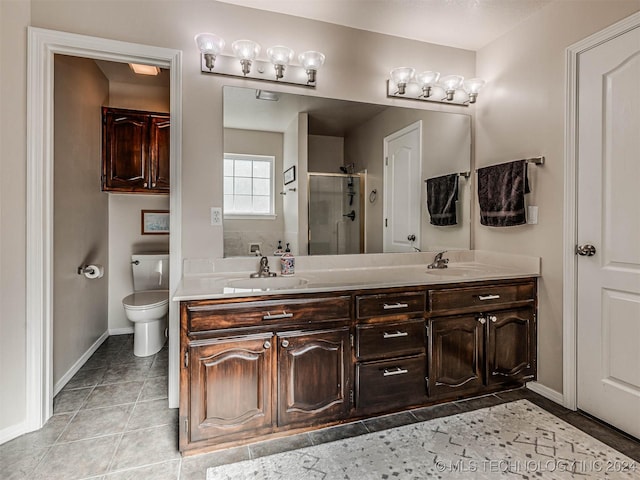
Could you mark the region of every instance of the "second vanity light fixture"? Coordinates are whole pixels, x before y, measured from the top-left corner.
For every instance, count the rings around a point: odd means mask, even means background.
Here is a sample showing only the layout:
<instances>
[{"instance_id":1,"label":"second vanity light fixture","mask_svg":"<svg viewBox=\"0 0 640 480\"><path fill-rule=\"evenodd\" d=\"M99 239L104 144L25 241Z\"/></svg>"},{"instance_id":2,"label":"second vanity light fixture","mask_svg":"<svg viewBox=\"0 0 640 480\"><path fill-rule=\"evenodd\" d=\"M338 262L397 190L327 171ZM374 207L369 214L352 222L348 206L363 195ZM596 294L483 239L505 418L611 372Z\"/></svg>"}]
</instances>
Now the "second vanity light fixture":
<instances>
[{"instance_id":1,"label":"second vanity light fixture","mask_svg":"<svg viewBox=\"0 0 640 480\"><path fill-rule=\"evenodd\" d=\"M416 74L415 69L408 67L398 67L390 71L390 78L387 82L387 96L392 97L406 98L416 100L463 105L476 103L478 93L485 83L482 79L476 78L465 80L461 75L447 75L441 77L439 72L427 71Z\"/></svg>"},{"instance_id":2,"label":"second vanity light fixture","mask_svg":"<svg viewBox=\"0 0 640 480\"><path fill-rule=\"evenodd\" d=\"M195 36L195 41L201 53L201 71L205 73L217 74L305 86L314 88L316 84L317 71L321 68L325 60L324 54L316 51L309 51L301 53L298 57L299 65L292 64L296 54L291 48L281 45L272 46L265 51L269 61L258 60L262 47L256 42L249 40L236 40L230 45L234 55L224 54L225 40L213 33L201 33Z\"/></svg>"}]
</instances>

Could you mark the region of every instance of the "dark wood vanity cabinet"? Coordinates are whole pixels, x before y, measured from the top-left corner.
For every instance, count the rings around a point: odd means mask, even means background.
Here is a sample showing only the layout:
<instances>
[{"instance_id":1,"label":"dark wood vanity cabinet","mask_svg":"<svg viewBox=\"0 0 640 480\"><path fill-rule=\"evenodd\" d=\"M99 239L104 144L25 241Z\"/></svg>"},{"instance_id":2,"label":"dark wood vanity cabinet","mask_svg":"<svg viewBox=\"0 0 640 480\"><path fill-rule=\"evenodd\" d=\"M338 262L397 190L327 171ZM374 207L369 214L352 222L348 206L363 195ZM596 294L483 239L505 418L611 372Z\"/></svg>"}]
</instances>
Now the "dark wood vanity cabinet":
<instances>
[{"instance_id":1,"label":"dark wood vanity cabinet","mask_svg":"<svg viewBox=\"0 0 640 480\"><path fill-rule=\"evenodd\" d=\"M355 393L356 409L360 414L386 411L424 403L426 399L426 376L425 321L426 291L395 292L370 295L359 295L355 297L357 319L355 345Z\"/></svg>"},{"instance_id":2,"label":"dark wood vanity cabinet","mask_svg":"<svg viewBox=\"0 0 640 480\"><path fill-rule=\"evenodd\" d=\"M270 430L272 422L272 399L271 376L274 360L273 336L267 333L242 337L213 339L195 343L185 352L185 364L188 368L189 400L189 410L188 423L184 427L191 442L195 442L229 436L239 437L250 436Z\"/></svg>"},{"instance_id":3,"label":"dark wood vanity cabinet","mask_svg":"<svg viewBox=\"0 0 640 480\"><path fill-rule=\"evenodd\" d=\"M194 453L239 445L262 439L302 432L339 423L519 386L536 376L536 278L523 278L457 284L317 293L289 294L181 302L181 353L183 357L180 379L180 451Z\"/></svg>"},{"instance_id":4,"label":"dark wood vanity cabinet","mask_svg":"<svg viewBox=\"0 0 640 480\"><path fill-rule=\"evenodd\" d=\"M428 387L430 397L447 399L485 392L491 388L507 385L517 385L536 378L536 282L530 280L525 282L517 281L507 285L452 288L430 291L430 315L429 326L430 332L429 353L430 361Z\"/></svg>"},{"instance_id":5,"label":"dark wood vanity cabinet","mask_svg":"<svg viewBox=\"0 0 640 480\"><path fill-rule=\"evenodd\" d=\"M346 417L350 408L350 339L349 328L345 326L337 329L308 332L295 332L281 333L277 335L278 349L278 425L309 425L320 424L337 419Z\"/></svg>"},{"instance_id":6,"label":"dark wood vanity cabinet","mask_svg":"<svg viewBox=\"0 0 640 480\"><path fill-rule=\"evenodd\" d=\"M170 119L169 114L103 107L102 112L102 190L107 191L127 193L169 193L170 150L169 145Z\"/></svg>"}]
</instances>

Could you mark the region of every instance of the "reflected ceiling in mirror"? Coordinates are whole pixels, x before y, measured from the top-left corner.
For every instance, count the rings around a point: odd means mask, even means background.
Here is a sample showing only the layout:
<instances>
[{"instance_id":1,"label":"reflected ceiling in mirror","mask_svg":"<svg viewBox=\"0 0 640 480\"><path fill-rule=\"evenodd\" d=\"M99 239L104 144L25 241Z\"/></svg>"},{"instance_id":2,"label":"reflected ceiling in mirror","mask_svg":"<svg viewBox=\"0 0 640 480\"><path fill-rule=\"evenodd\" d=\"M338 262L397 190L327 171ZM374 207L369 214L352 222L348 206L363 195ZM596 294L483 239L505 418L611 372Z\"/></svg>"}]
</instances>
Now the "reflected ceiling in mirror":
<instances>
[{"instance_id":1,"label":"reflected ceiling in mirror","mask_svg":"<svg viewBox=\"0 0 640 480\"><path fill-rule=\"evenodd\" d=\"M224 86L224 153L273 158L271 193L273 200L273 215L261 215L248 211L243 215L224 215L224 256L273 255L280 245L296 255L354 253L378 253L387 251L470 249L470 178L458 177L457 224L445 227L432 225L426 203L426 178L470 171L470 115L347 101L236 87ZM411 176L411 183L419 195L410 200L417 218L411 227L403 217L392 223L390 204L403 201L403 192L385 192L385 175L390 176L385 160L385 139L411 125L418 126L420 139L419 174ZM251 189L250 184L264 184L263 179L240 178L225 167L225 207L233 200L232 193L242 196L263 193ZM390 231L390 223L397 227L393 233L401 240L392 248L385 246L384 234ZM243 205L251 205L250 199L244 196ZM416 235L414 243L403 238ZM398 172L405 172L398 162Z\"/></svg>"}]
</instances>

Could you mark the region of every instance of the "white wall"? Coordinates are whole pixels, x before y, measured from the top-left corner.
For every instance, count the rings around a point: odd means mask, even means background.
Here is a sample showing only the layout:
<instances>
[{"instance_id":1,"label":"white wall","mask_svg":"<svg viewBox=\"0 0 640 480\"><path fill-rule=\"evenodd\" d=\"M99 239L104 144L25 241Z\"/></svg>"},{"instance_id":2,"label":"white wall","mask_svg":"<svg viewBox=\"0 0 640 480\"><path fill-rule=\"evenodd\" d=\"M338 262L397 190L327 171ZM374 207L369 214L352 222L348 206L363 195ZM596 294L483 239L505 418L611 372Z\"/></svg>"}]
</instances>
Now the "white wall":
<instances>
[{"instance_id":1,"label":"white wall","mask_svg":"<svg viewBox=\"0 0 640 480\"><path fill-rule=\"evenodd\" d=\"M565 98L564 72L566 47L639 10L640 1L563 1L553 3L513 30L479 51L477 55L477 75L487 80L487 86L479 95L476 122L476 167L544 154L547 161L543 167L529 167L532 177L529 204L539 206L539 224L505 228L493 228L479 225L479 221L474 218L475 248L542 257L542 277L539 282L538 351L538 378L540 383L558 392L562 391L563 193L564 116Z\"/></svg>"},{"instance_id":2,"label":"white wall","mask_svg":"<svg viewBox=\"0 0 640 480\"><path fill-rule=\"evenodd\" d=\"M108 267L103 278L90 279L77 274L77 267L86 264L99 264L107 268L109 259L108 231L109 215L107 194L101 191L100 165L101 151L101 107L108 98L108 81L92 60L56 55L55 59L54 120L55 124L54 149L54 226L53 351L53 381L55 386L107 329L107 304L109 277Z\"/></svg>"},{"instance_id":3,"label":"white wall","mask_svg":"<svg viewBox=\"0 0 640 480\"><path fill-rule=\"evenodd\" d=\"M317 172L341 173L340 167L344 165L344 138L342 137L319 135L308 135L308 172Z\"/></svg>"},{"instance_id":4,"label":"white wall","mask_svg":"<svg viewBox=\"0 0 640 480\"><path fill-rule=\"evenodd\" d=\"M0 307L0 354L3 365L11 364L11 369L0 368L0 429L17 428L25 419L25 303L26 233L24 228L26 216L26 26L32 26L182 50L184 54L182 77L183 83L183 199L183 257L188 258L220 257L223 253L223 229L209 226L210 206L222 206L222 86L226 84L251 87L265 86L262 82L201 74L198 54L193 39L195 33L213 31L225 38L229 44L236 39L250 36L264 45L287 44L298 51L320 49L327 55L327 62L319 73L317 89L310 94L373 103L393 104L399 100L387 99L384 87L390 68L408 63L419 68L460 73L467 77L475 73L475 52L434 45L206 0L192 0L186 8L184 0L169 0L162 2L161 8L151 8L147 0L79 2L75 0L0 1L0 41L0 97L1 183L0 200L1 218L0 267L2 283L2 303ZM301 90L296 87L274 84L272 89L295 93Z\"/></svg>"}]
</instances>

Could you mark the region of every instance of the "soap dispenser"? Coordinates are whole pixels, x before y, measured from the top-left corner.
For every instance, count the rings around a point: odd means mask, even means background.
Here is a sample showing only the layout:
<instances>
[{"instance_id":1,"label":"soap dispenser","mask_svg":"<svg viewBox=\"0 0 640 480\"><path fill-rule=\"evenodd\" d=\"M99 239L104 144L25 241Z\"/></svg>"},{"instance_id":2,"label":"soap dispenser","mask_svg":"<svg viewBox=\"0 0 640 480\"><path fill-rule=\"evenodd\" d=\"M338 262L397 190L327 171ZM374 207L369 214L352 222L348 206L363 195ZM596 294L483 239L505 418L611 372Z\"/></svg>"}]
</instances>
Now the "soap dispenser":
<instances>
[{"instance_id":1,"label":"soap dispenser","mask_svg":"<svg viewBox=\"0 0 640 480\"><path fill-rule=\"evenodd\" d=\"M280 260L281 264L281 275L285 276L288 275L293 275L295 272L295 258L291 252L289 245L287 242L285 251Z\"/></svg>"},{"instance_id":2,"label":"soap dispenser","mask_svg":"<svg viewBox=\"0 0 640 480\"><path fill-rule=\"evenodd\" d=\"M278 240L278 244L276 249L274 252L274 256L281 256L283 255L283 251L282 244L281 240Z\"/></svg>"}]
</instances>

